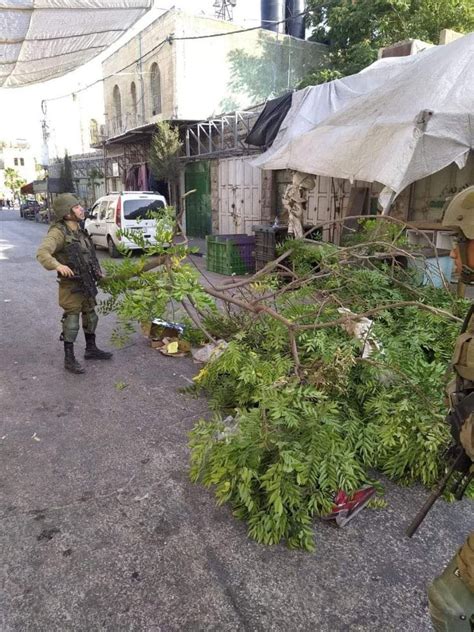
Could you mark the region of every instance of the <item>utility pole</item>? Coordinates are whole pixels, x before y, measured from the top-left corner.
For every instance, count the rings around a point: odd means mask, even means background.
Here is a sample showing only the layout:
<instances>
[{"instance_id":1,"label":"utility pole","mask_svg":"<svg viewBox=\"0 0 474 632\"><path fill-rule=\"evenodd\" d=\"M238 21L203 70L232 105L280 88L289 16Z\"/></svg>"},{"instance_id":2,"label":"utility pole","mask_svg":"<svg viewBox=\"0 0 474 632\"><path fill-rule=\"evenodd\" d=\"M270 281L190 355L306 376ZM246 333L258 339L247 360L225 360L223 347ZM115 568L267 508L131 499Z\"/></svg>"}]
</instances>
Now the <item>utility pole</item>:
<instances>
[{"instance_id":1,"label":"utility pole","mask_svg":"<svg viewBox=\"0 0 474 632\"><path fill-rule=\"evenodd\" d=\"M43 138L41 154L41 165L46 171L49 166L49 150L48 143L50 135L48 122L47 117L47 105L45 100L42 100L41 104L41 108L43 116L41 120L42 132L42 138Z\"/></svg>"}]
</instances>

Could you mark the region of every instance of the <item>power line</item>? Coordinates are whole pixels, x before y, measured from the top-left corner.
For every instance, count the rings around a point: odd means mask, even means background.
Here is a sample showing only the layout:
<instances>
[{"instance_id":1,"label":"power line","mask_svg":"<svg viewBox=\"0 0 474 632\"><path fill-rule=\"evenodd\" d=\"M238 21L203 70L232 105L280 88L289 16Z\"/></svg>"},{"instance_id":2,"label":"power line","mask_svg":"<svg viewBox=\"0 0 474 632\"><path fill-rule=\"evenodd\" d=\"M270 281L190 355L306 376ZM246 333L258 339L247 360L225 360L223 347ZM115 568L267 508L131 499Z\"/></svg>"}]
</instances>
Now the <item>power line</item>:
<instances>
[{"instance_id":1,"label":"power line","mask_svg":"<svg viewBox=\"0 0 474 632\"><path fill-rule=\"evenodd\" d=\"M114 76L118 75L131 66L143 60L153 53L160 49L164 44L169 43L170 45L175 41L188 41L214 38L249 32L262 29L261 25L252 27L221 33L217 33L205 35L190 36L176 37L172 34L167 37L143 55L137 58L120 69L85 86L76 90L61 96L45 99L41 102L49 102L62 99L82 92ZM271 22L275 26L285 23L296 18L304 16L308 14L309 10L307 8L305 11L279 21Z\"/></svg>"}]
</instances>

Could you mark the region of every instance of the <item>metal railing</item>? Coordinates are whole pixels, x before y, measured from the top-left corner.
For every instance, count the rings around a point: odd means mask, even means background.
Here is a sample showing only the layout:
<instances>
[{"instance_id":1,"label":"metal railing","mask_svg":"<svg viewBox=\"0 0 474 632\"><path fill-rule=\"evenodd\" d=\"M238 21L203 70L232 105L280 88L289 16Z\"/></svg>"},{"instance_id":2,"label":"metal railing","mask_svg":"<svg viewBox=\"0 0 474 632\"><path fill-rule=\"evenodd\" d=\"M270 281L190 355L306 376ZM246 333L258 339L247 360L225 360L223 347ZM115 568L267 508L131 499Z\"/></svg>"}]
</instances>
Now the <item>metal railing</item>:
<instances>
[{"instance_id":1,"label":"metal railing","mask_svg":"<svg viewBox=\"0 0 474 632\"><path fill-rule=\"evenodd\" d=\"M145 123L144 119L142 115L134 112L126 112L120 116L110 117L106 117L105 132L105 137L110 138L122 135L128 131L139 127Z\"/></svg>"},{"instance_id":2,"label":"metal railing","mask_svg":"<svg viewBox=\"0 0 474 632\"><path fill-rule=\"evenodd\" d=\"M209 120L188 126L186 132L186 157L207 156L245 150L250 152L250 148L244 143L244 138L248 135L259 114L258 112L241 111L237 111L231 114L222 116L216 119Z\"/></svg>"}]
</instances>

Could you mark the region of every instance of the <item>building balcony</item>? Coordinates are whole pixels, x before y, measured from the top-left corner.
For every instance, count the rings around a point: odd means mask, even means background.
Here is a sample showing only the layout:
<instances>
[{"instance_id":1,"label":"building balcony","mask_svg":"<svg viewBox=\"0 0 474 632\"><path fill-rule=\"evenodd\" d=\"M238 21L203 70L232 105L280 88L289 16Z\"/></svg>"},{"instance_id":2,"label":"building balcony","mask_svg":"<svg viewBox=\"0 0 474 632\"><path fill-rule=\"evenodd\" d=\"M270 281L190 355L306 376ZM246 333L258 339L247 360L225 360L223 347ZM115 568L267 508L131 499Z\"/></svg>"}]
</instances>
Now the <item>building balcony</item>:
<instances>
[{"instance_id":1,"label":"building balcony","mask_svg":"<svg viewBox=\"0 0 474 632\"><path fill-rule=\"evenodd\" d=\"M120 136L131 130L132 130L145 124L144 118L141 114L128 112L120 116L110 117L106 117L105 131L105 136L104 140Z\"/></svg>"}]
</instances>

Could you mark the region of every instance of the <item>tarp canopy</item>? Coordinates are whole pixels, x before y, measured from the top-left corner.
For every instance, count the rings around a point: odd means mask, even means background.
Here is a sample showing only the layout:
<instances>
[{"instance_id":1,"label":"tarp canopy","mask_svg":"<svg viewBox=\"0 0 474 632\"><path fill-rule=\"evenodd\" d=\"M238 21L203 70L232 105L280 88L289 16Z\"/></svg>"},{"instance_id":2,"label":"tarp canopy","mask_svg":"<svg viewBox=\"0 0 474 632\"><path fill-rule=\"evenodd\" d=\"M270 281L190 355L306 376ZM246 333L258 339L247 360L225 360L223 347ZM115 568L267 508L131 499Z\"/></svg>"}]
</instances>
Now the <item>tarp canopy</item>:
<instances>
[{"instance_id":1,"label":"tarp canopy","mask_svg":"<svg viewBox=\"0 0 474 632\"><path fill-rule=\"evenodd\" d=\"M474 32L447 45L430 48L413 56L382 59L356 75L299 91L293 95L292 105L271 148L252 162L255 166L267 169L290 169L325 176L382 183L386 188L381 200L384 207L409 184L435 172L454 162L463 167L474 144Z\"/></svg>"},{"instance_id":2,"label":"tarp canopy","mask_svg":"<svg viewBox=\"0 0 474 632\"><path fill-rule=\"evenodd\" d=\"M0 87L19 87L48 80L65 74L84 64L107 48L140 18L151 6L152 0L0 0Z\"/></svg>"}]
</instances>

